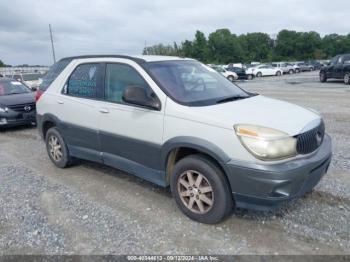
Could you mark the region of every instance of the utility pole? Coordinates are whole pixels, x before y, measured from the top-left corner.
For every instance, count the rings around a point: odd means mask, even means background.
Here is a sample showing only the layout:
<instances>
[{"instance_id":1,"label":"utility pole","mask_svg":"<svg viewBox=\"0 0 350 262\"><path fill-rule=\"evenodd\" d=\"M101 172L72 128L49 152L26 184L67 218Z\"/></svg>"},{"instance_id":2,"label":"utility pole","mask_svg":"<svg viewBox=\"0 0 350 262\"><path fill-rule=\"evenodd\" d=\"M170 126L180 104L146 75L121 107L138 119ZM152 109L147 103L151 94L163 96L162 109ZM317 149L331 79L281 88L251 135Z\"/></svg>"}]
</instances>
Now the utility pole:
<instances>
[{"instance_id":1,"label":"utility pole","mask_svg":"<svg viewBox=\"0 0 350 262\"><path fill-rule=\"evenodd\" d=\"M50 38L51 40L52 52L54 63L56 63L55 51L54 47L53 36L51 26L51 24L49 24Z\"/></svg>"}]
</instances>

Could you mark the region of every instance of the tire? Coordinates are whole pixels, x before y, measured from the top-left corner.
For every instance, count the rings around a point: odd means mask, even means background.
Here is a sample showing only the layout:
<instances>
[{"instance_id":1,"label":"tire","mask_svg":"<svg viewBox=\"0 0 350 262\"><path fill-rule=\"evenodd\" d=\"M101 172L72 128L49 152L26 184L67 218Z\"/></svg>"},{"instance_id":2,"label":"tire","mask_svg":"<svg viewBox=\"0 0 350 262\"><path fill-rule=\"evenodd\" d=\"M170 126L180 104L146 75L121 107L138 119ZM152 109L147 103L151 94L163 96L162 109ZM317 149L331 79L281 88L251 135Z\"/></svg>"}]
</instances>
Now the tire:
<instances>
[{"instance_id":1,"label":"tire","mask_svg":"<svg viewBox=\"0 0 350 262\"><path fill-rule=\"evenodd\" d=\"M281 76L282 75L280 71L277 71L276 74L276 76Z\"/></svg>"},{"instance_id":2,"label":"tire","mask_svg":"<svg viewBox=\"0 0 350 262\"><path fill-rule=\"evenodd\" d=\"M175 166L173 170L170 182L171 190L179 209L187 216L191 219L202 223L211 224L217 223L223 220L226 216L232 212L233 208L233 197L227 180L222 171L207 157L200 155L190 155L180 160ZM196 184L196 183L201 175L201 180L200 185ZM209 192L204 193L200 191L204 189Z\"/></svg>"},{"instance_id":3,"label":"tire","mask_svg":"<svg viewBox=\"0 0 350 262\"><path fill-rule=\"evenodd\" d=\"M259 71L256 75L256 77L262 77L262 73L260 72Z\"/></svg>"},{"instance_id":4,"label":"tire","mask_svg":"<svg viewBox=\"0 0 350 262\"><path fill-rule=\"evenodd\" d=\"M346 85L350 85L350 73L346 73L344 76L344 82Z\"/></svg>"},{"instance_id":5,"label":"tire","mask_svg":"<svg viewBox=\"0 0 350 262\"><path fill-rule=\"evenodd\" d=\"M248 80L252 80L253 79L253 75L249 74L247 77Z\"/></svg>"},{"instance_id":6,"label":"tire","mask_svg":"<svg viewBox=\"0 0 350 262\"><path fill-rule=\"evenodd\" d=\"M54 164L55 165L60 168L65 168L71 165L73 161L74 160L70 157L68 149L66 144L58 129L55 127L51 127L47 132L45 138L47 152L50 158L50 159Z\"/></svg>"},{"instance_id":7,"label":"tire","mask_svg":"<svg viewBox=\"0 0 350 262\"><path fill-rule=\"evenodd\" d=\"M320 82L322 82L323 83L327 81L327 77L325 72L323 71L321 71L319 76L320 78Z\"/></svg>"},{"instance_id":8,"label":"tire","mask_svg":"<svg viewBox=\"0 0 350 262\"><path fill-rule=\"evenodd\" d=\"M300 69L295 69L295 73L300 73Z\"/></svg>"},{"instance_id":9,"label":"tire","mask_svg":"<svg viewBox=\"0 0 350 262\"><path fill-rule=\"evenodd\" d=\"M292 69L290 69L289 72L289 74L294 74L294 70Z\"/></svg>"},{"instance_id":10,"label":"tire","mask_svg":"<svg viewBox=\"0 0 350 262\"><path fill-rule=\"evenodd\" d=\"M231 76L231 75L227 77L228 80L232 82L235 80L233 76Z\"/></svg>"}]
</instances>

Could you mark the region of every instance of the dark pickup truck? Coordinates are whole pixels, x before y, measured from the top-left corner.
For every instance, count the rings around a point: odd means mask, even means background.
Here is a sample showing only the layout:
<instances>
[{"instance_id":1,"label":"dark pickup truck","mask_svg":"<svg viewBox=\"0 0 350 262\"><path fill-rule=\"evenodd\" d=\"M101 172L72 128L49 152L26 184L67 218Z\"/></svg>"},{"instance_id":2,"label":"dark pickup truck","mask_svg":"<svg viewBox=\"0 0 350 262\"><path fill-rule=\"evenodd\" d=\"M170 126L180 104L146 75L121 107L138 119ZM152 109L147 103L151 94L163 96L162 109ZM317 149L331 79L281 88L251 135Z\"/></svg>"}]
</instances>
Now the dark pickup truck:
<instances>
[{"instance_id":1,"label":"dark pickup truck","mask_svg":"<svg viewBox=\"0 0 350 262\"><path fill-rule=\"evenodd\" d=\"M350 85L350 54L345 54L341 55L338 55L333 58L328 65L321 68L320 71L320 81L322 82L326 82L328 78L329 80L330 78L337 79L342 79L346 85Z\"/></svg>"}]
</instances>

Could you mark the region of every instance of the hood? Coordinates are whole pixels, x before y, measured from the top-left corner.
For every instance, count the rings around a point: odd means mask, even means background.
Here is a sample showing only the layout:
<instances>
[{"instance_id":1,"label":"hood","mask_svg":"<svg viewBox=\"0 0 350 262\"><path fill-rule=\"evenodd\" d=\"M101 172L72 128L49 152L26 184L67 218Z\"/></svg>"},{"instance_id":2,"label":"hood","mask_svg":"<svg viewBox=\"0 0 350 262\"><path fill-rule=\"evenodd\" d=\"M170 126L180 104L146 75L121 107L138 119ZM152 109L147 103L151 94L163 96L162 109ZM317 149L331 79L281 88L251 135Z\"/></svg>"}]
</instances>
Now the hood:
<instances>
[{"instance_id":1,"label":"hood","mask_svg":"<svg viewBox=\"0 0 350 262\"><path fill-rule=\"evenodd\" d=\"M321 119L321 116L314 112L305 108L286 102L258 95L253 97L241 100L229 102L211 106L199 107L191 107L189 113L192 114L191 118L195 120L233 129L233 126L237 124L252 124L271 128L282 131L292 136L293 136L312 128L318 124Z\"/></svg>"},{"instance_id":2,"label":"hood","mask_svg":"<svg viewBox=\"0 0 350 262\"><path fill-rule=\"evenodd\" d=\"M11 106L20 104L35 103L35 92L31 92L29 93L18 94L8 95L4 95L0 96L0 105L7 106Z\"/></svg>"}]
</instances>

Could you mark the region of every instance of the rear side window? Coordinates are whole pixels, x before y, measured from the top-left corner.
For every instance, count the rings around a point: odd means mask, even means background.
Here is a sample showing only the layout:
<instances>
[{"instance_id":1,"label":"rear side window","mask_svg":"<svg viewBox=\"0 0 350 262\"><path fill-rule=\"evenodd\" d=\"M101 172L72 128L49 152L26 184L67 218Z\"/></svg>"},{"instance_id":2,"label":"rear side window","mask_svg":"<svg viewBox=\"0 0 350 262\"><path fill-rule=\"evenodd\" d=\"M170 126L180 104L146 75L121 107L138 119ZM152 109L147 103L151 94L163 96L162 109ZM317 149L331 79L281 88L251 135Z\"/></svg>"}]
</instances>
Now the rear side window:
<instances>
[{"instance_id":1,"label":"rear side window","mask_svg":"<svg viewBox=\"0 0 350 262\"><path fill-rule=\"evenodd\" d=\"M66 59L64 60L58 61L58 62L51 66L49 70L45 76L43 77L42 82L40 85L39 89L43 91L46 91L51 84L57 77L66 67L71 61L70 59Z\"/></svg>"},{"instance_id":2,"label":"rear side window","mask_svg":"<svg viewBox=\"0 0 350 262\"><path fill-rule=\"evenodd\" d=\"M103 97L103 88L101 78L101 64L95 63L91 64L82 64L77 67L73 72L69 78L68 82L65 88L64 93L68 94L68 95L86 98L98 99Z\"/></svg>"},{"instance_id":3,"label":"rear side window","mask_svg":"<svg viewBox=\"0 0 350 262\"><path fill-rule=\"evenodd\" d=\"M135 69L128 65L122 64L107 64L105 82L106 87L105 88L105 99L110 102L121 103L123 102L122 97L123 92L125 88L132 85L136 85L144 88L147 92L151 93L151 89L146 82L141 76Z\"/></svg>"}]
</instances>

